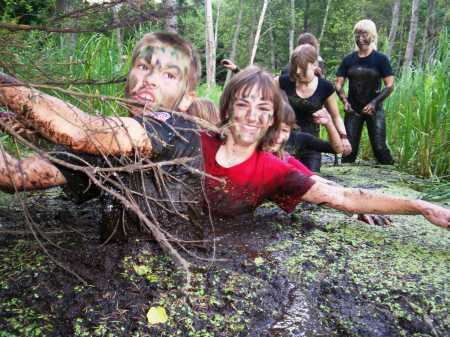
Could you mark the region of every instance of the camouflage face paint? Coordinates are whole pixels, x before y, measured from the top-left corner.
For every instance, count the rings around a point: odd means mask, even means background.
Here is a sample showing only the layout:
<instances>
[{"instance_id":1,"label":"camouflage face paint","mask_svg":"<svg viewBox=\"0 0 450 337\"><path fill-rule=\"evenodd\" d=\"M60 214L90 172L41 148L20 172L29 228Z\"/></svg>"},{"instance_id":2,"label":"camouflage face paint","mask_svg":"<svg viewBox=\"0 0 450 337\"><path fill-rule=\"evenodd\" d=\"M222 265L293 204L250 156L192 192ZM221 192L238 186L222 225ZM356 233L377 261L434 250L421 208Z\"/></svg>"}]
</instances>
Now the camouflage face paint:
<instances>
[{"instance_id":1,"label":"camouflage face paint","mask_svg":"<svg viewBox=\"0 0 450 337\"><path fill-rule=\"evenodd\" d=\"M151 64L152 59L155 51L155 47L153 46L145 46L147 47L143 48L139 54L138 58L144 59L147 63Z\"/></svg>"}]
</instances>

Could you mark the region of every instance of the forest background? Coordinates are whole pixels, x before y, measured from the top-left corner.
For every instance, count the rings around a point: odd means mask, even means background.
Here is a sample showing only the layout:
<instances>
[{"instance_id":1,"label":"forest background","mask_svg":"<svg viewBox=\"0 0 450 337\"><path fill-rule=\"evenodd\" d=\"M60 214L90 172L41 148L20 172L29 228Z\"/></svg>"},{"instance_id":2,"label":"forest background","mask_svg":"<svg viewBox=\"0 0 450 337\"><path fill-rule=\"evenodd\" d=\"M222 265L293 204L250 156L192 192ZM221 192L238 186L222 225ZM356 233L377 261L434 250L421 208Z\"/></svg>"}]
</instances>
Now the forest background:
<instances>
[{"instance_id":1,"label":"forest background","mask_svg":"<svg viewBox=\"0 0 450 337\"><path fill-rule=\"evenodd\" d=\"M327 79L334 81L336 69L343 57L354 49L352 30L355 23L364 18L370 18L377 24L379 37L378 49L389 56L396 75L395 91L386 103L389 142L400 169L426 177L431 177L447 187L450 174L450 132L448 76L449 63L448 48L448 0L414 0L346 1L345 5L338 0L220 0L212 1L180 0L160 1L140 0L118 1L20 0L1 0L0 8L0 70L19 78L36 87L70 101L87 111L111 115L124 113L120 106L121 102L108 97L123 97L125 78L133 45L148 31L175 30L193 43L201 55L203 71L199 94L217 102L228 75L219 62L224 58L231 58L241 67L253 62L263 66L276 74L286 65L298 35L304 31L313 32L320 40L320 53L326 64ZM0 139L18 154L24 149L6 134L0 134ZM372 155L365 133L363 139L362 158L370 159Z\"/></svg>"}]
</instances>

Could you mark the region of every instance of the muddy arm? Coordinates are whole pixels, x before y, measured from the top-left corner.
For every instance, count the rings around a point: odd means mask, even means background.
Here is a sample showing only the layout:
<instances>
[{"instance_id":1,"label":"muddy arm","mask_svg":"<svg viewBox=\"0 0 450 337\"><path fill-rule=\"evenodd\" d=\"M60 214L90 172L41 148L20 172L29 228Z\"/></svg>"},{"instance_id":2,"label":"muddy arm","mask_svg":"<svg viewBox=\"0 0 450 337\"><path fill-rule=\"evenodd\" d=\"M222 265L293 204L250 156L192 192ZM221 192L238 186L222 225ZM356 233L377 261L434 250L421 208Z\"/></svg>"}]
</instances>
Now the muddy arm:
<instances>
[{"instance_id":1,"label":"muddy arm","mask_svg":"<svg viewBox=\"0 0 450 337\"><path fill-rule=\"evenodd\" d=\"M55 143L66 145L75 151L97 154L128 155L136 151L147 154L151 152L151 143L143 126L131 118L113 118L89 115L76 107L57 98L25 86L21 86L19 81L0 72L0 105L6 106L20 118L25 120L32 125L44 137Z\"/></svg>"},{"instance_id":2,"label":"muddy arm","mask_svg":"<svg viewBox=\"0 0 450 337\"><path fill-rule=\"evenodd\" d=\"M30 157L20 160L15 159L7 153L0 150L0 190L10 193L14 193L16 191L23 191L41 189L62 185L66 183L64 176L61 173L55 166L45 159L37 156Z\"/></svg>"},{"instance_id":3,"label":"muddy arm","mask_svg":"<svg viewBox=\"0 0 450 337\"><path fill-rule=\"evenodd\" d=\"M446 209L421 200L413 200L377 193L362 189L354 189L344 188L340 186L331 186L316 182L303 197L303 201L319 204L344 211L356 213L389 214L422 214L427 220L436 225L449 229L450 215L450 211Z\"/></svg>"}]
</instances>

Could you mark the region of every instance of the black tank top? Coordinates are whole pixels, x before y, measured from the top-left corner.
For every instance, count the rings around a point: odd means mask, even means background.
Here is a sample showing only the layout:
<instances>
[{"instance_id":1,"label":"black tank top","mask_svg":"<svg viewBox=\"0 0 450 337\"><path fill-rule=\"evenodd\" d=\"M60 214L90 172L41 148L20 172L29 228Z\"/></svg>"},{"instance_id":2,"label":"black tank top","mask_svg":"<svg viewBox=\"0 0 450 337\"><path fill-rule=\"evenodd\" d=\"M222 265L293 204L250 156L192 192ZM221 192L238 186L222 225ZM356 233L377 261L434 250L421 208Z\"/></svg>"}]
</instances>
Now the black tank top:
<instances>
[{"instance_id":1,"label":"black tank top","mask_svg":"<svg viewBox=\"0 0 450 337\"><path fill-rule=\"evenodd\" d=\"M290 104L296 114L297 124L300 126L304 126L313 123L312 114L322 108L327 98L334 93L334 87L332 83L322 78L318 78L318 84L314 94L307 98L303 98L297 95L295 82L291 81L288 75L283 75L279 77L279 83L280 87L286 94Z\"/></svg>"}]
</instances>

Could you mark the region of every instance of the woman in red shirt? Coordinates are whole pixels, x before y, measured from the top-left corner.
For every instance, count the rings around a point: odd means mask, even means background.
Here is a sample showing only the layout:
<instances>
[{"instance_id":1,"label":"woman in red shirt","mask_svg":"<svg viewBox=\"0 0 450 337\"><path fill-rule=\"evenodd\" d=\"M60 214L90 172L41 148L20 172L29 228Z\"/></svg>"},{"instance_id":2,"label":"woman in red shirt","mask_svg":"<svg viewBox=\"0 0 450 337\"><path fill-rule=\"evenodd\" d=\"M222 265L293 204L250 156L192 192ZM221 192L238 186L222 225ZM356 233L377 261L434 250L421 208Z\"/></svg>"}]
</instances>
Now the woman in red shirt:
<instances>
[{"instance_id":1,"label":"woman in red shirt","mask_svg":"<svg viewBox=\"0 0 450 337\"><path fill-rule=\"evenodd\" d=\"M224 127L224 140L215 134L202 133L202 142L204 167L207 174L206 181L206 189L209 205L218 215L231 216L252 211L266 200L271 200L288 212L293 210L297 204L303 201L324 205L340 210L357 213L394 214L421 214L434 224L449 229L450 211L446 209L421 200L410 200L360 189L352 189L329 185L314 181L289 164L262 149L274 142L281 121L279 117L283 101L280 93L270 74L255 66L250 66L234 76L225 88L220 101L220 111L222 123Z\"/></svg>"}]
</instances>

